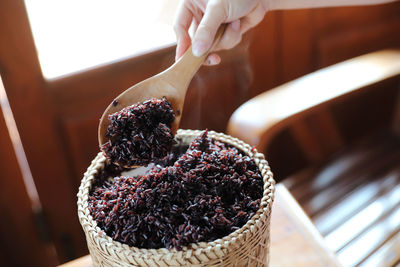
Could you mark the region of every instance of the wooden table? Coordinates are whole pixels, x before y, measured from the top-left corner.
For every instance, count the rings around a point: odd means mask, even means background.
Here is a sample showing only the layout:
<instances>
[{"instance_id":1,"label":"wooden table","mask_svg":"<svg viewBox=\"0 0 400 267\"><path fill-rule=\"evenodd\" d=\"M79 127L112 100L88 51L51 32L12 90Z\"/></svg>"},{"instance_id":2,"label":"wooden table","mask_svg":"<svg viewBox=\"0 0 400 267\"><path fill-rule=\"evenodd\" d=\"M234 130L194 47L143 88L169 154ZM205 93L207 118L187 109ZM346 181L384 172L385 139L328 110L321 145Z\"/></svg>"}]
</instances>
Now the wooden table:
<instances>
[{"instance_id":1,"label":"wooden table","mask_svg":"<svg viewBox=\"0 0 400 267\"><path fill-rule=\"evenodd\" d=\"M271 236L270 259L270 266L284 267L306 267L311 266L315 267L324 266L340 266L335 257L325 246L322 237L309 219L292 196L282 184L278 184L276 187L275 199L273 207L271 222ZM83 257L59 266L61 267L91 267L92 263L89 255Z\"/></svg>"}]
</instances>

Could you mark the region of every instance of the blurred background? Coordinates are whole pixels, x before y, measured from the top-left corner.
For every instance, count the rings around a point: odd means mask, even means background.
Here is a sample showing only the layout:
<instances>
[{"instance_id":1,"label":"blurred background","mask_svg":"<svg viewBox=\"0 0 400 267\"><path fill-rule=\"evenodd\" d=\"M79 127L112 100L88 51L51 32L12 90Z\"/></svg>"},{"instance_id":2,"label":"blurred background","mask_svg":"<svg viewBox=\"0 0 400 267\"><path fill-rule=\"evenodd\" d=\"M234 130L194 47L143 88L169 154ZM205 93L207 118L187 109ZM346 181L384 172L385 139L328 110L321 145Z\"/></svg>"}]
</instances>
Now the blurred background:
<instances>
[{"instance_id":1,"label":"blurred background","mask_svg":"<svg viewBox=\"0 0 400 267\"><path fill-rule=\"evenodd\" d=\"M4 87L0 85L0 170L0 206L2 217L0 221L0 266L54 266L87 254L86 242L77 217L76 195L82 175L99 150L97 142L97 126L102 112L115 96L132 85L161 71L173 63L175 50L175 35L171 27L178 0L131 1L24 0L0 0L0 74ZM269 12L259 26L247 33L239 46L222 54L222 63L218 66L202 68L191 83L184 108L181 128L226 131L229 118L240 105L256 95L317 70L359 55L387 48L400 48L400 2L377 6L329 8L309 10L279 11ZM332 111L334 120L344 122L339 125L345 131L341 145L350 143L367 132L374 132L389 125L392 120L399 87L397 83L391 86L390 93L374 92L341 104ZM295 143L295 134L301 134L309 121L298 121L295 131L282 131L269 151L268 158L279 182L310 163L310 157L302 156ZM325 135L330 132L329 128L318 128L330 120L320 116L311 120L314 129ZM328 147L324 156L311 158L321 162L339 149ZM349 115L361 111L360 121ZM312 151L316 151L312 144L308 143ZM351 80L352 72L345 77ZM311 99L313 95L301 95Z\"/></svg>"}]
</instances>

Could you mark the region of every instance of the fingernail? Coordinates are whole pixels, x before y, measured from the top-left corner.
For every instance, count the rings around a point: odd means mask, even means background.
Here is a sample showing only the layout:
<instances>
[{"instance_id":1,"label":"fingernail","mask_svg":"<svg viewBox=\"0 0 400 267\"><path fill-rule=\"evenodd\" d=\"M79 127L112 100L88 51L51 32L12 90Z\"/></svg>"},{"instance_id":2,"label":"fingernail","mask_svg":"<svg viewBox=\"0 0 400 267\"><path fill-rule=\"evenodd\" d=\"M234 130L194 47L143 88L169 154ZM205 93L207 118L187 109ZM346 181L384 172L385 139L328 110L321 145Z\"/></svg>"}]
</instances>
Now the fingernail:
<instances>
[{"instance_id":1,"label":"fingernail","mask_svg":"<svg viewBox=\"0 0 400 267\"><path fill-rule=\"evenodd\" d=\"M195 41L192 47L192 51L195 56L198 57L202 56L207 50L208 48L205 42L201 41Z\"/></svg>"},{"instance_id":2,"label":"fingernail","mask_svg":"<svg viewBox=\"0 0 400 267\"><path fill-rule=\"evenodd\" d=\"M207 65L211 65L212 64L210 59L207 59L205 63Z\"/></svg>"},{"instance_id":3,"label":"fingernail","mask_svg":"<svg viewBox=\"0 0 400 267\"><path fill-rule=\"evenodd\" d=\"M240 29L240 20L236 20L232 22L231 25L232 29L235 31L239 31Z\"/></svg>"}]
</instances>

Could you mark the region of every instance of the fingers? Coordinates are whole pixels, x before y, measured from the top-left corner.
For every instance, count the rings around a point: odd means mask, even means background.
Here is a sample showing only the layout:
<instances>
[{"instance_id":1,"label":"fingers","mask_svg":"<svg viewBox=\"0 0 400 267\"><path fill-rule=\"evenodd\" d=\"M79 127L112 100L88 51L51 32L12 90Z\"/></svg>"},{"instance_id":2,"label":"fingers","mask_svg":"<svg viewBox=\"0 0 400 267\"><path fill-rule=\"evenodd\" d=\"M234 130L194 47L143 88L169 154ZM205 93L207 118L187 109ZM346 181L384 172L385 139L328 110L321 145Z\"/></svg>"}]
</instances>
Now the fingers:
<instances>
[{"instance_id":1,"label":"fingers","mask_svg":"<svg viewBox=\"0 0 400 267\"><path fill-rule=\"evenodd\" d=\"M210 49L214 39L214 37L219 27L226 19L226 12L222 2L215 0L210 0L207 5L202 19L199 24L196 32L193 39L193 54L196 56L200 56Z\"/></svg>"},{"instance_id":2,"label":"fingers","mask_svg":"<svg viewBox=\"0 0 400 267\"><path fill-rule=\"evenodd\" d=\"M262 21L266 12L265 8L260 4L258 4L248 15L241 19L241 34L243 34L258 24Z\"/></svg>"},{"instance_id":3,"label":"fingers","mask_svg":"<svg viewBox=\"0 0 400 267\"><path fill-rule=\"evenodd\" d=\"M183 35L178 38L176 49L175 61L176 60L177 60L183 55L190 45L190 38L188 34L184 35Z\"/></svg>"},{"instance_id":4,"label":"fingers","mask_svg":"<svg viewBox=\"0 0 400 267\"><path fill-rule=\"evenodd\" d=\"M221 62L221 58L217 54L213 53L209 55L208 56L204 64L204 65L211 66L219 64Z\"/></svg>"},{"instance_id":5,"label":"fingers","mask_svg":"<svg viewBox=\"0 0 400 267\"><path fill-rule=\"evenodd\" d=\"M189 47L191 42L190 37L188 33L189 28L194 16L192 11L187 1L181 1L181 2L178 8L177 14L175 18L174 25L174 29L176 36L177 40L176 55L176 60L179 59L188 48Z\"/></svg>"},{"instance_id":6,"label":"fingers","mask_svg":"<svg viewBox=\"0 0 400 267\"><path fill-rule=\"evenodd\" d=\"M192 48L194 56L200 56L207 52L211 47L217 31L221 24L225 22L230 22L225 31L218 45L214 50L230 49L237 45L241 40L242 34L258 24L264 17L266 10L260 2L247 0L239 1L236 5L236 10L233 2L221 0L183 0L180 4L174 25L174 28L177 38L176 59L180 58L192 43ZM218 64L221 60L219 56L215 54L208 55L205 65L211 65ZM191 43L191 38L188 32L191 24L193 24L191 30L195 29Z\"/></svg>"},{"instance_id":7,"label":"fingers","mask_svg":"<svg viewBox=\"0 0 400 267\"><path fill-rule=\"evenodd\" d=\"M240 20L235 20L228 25L220 41L215 49L215 50L230 49L234 47L239 43L240 43L242 37L241 30L241 24Z\"/></svg>"},{"instance_id":8,"label":"fingers","mask_svg":"<svg viewBox=\"0 0 400 267\"><path fill-rule=\"evenodd\" d=\"M236 20L228 25L220 41L215 50L228 49L230 49L237 45L241 40L240 24L240 20ZM221 61L221 57L214 53L211 53L207 58L204 64L210 66L219 64Z\"/></svg>"}]
</instances>

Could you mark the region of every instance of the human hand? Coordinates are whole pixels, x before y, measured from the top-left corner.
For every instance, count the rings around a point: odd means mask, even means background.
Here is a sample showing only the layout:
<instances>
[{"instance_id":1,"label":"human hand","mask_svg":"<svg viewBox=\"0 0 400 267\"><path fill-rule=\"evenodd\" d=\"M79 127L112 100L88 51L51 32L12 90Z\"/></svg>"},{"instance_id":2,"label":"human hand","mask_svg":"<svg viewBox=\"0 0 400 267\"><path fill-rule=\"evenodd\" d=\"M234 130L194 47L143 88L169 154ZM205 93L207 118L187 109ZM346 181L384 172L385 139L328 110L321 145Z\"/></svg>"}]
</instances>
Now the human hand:
<instances>
[{"instance_id":1,"label":"human hand","mask_svg":"<svg viewBox=\"0 0 400 267\"><path fill-rule=\"evenodd\" d=\"M180 58L192 43L192 48L194 56L201 56L209 50L213 42L216 33L220 25L224 23L228 24L224 33L214 51L225 49L230 49L237 45L241 40L243 34L251 28L257 25L263 18L269 7L269 0L181 0L177 15L174 24L174 28L177 38L176 60ZM221 59L217 54L211 53L207 58L205 64L210 65L220 64ZM188 31L192 23L195 31L194 32L192 41Z\"/></svg>"}]
</instances>

